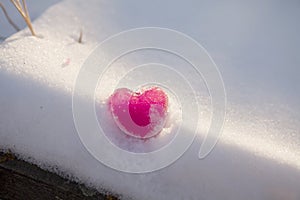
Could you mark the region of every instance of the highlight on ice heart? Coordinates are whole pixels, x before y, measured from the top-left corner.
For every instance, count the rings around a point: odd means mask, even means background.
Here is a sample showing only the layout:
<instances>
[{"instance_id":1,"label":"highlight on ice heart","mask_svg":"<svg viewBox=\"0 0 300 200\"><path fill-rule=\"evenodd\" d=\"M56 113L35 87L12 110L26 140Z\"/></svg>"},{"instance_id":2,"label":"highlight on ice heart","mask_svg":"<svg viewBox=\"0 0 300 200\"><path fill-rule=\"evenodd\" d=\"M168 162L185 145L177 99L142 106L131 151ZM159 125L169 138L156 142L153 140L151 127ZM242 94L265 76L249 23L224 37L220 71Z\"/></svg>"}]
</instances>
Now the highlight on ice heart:
<instances>
[{"instance_id":1,"label":"highlight on ice heart","mask_svg":"<svg viewBox=\"0 0 300 200\"><path fill-rule=\"evenodd\" d=\"M166 121L168 110L168 96L160 87L154 86L155 87L142 88L140 91L134 92L126 88L122 88L115 90L113 94L110 96L109 101L110 110L115 121L118 126L122 131L128 135L140 138L147 138L151 137L160 133L163 128Z\"/></svg>"}]
</instances>

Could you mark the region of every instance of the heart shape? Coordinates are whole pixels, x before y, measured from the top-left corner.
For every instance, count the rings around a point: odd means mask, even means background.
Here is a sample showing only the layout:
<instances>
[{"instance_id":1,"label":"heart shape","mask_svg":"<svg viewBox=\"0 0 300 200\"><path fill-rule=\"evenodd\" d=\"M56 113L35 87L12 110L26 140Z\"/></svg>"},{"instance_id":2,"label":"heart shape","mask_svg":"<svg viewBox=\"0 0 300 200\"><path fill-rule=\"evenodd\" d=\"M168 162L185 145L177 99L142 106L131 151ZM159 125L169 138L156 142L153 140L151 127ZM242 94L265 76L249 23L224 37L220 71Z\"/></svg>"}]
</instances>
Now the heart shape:
<instances>
[{"instance_id":1,"label":"heart shape","mask_svg":"<svg viewBox=\"0 0 300 200\"><path fill-rule=\"evenodd\" d=\"M110 110L114 118L116 123L121 130L127 134L136 137L143 138L147 137L151 137L159 133L162 129L165 123L167 117L168 99L167 95L163 90L158 87L153 87L149 88L143 89L139 92L133 92L126 88L121 88L116 90L111 96L109 100Z\"/></svg>"}]
</instances>

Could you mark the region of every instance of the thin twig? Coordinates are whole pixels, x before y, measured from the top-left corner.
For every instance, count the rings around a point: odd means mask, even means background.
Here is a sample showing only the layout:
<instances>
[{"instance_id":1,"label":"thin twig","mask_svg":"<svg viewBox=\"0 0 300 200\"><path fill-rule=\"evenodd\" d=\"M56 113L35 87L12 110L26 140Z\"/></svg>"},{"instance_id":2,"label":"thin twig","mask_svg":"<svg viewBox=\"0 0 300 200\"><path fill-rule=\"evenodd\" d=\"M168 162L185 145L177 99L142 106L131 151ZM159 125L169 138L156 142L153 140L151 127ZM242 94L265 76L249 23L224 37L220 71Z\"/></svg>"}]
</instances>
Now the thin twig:
<instances>
[{"instance_id":1,"label":"thin twig","mask_svg":"<svg viewBox=\"0 0 300 200\"><path fill-rule=\"evenodd\" d=\"M0 41L4 41L6 38L6 37L0 35Z\"/></svg>"},{"instance_id":2,"label":"thin twig","mask_svg":"<svg viewBox=\"0 0 300 200\"><path fill-rule=\"evenodd\" d=\"M16 8L21 15L25 21L27 25L30 30L32 35L34 36L36 35L33 29L32 25L28 11L25 0L22 0L22 5L21 4L19 0L10 0L12 3ZM23 8L22 6L23 5Z\"/></svg>"},{"instance_id":3,"label":"thin twig","mask_svg":"<svg viewBox=\"0 0 300 200\"><path fill-rule=\"evenodd\" d=\"M19 31L20 29L13 21L9 16L3 4L0 2L0 6L7 20L16 31Z\"/></svg>"},{"instance_id":4,"label":"thin twig","mask_svg":"<svg viewBox=\"0 0 300 200\"><path fill-rule=\"evenodd\" d=\"M80 29L80 34L78 40L79 43L82 43L83 33L82 29Z\"/></svg>"}]
</instances>

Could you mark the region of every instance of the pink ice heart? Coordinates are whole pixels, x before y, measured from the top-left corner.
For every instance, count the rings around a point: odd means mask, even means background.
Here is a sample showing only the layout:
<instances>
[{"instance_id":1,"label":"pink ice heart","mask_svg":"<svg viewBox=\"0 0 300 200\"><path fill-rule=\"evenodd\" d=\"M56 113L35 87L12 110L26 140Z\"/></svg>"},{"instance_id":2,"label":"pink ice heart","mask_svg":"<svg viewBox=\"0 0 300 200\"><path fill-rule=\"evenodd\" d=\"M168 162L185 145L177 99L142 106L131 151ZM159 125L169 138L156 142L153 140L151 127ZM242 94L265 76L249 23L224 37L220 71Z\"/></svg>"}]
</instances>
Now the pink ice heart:
<instances>
[{"instance_id":1,"label":"pink ice heart","mask_svg":"<svg viewBox=\"0 0 300 200\"><path fill-rule=\"evenodd\" d=\"M166 94L163 90L158 87L150 87L152 88L143 89L139 92L132 92L131 90L124 88L117 89L111 96L109 100L110 110L118 127L124 132L129 135L140 138L146 138L151 137L159 133L162 129L165 123L167 115L168 102L168 98Z\"/></svg>"}]
</instances>

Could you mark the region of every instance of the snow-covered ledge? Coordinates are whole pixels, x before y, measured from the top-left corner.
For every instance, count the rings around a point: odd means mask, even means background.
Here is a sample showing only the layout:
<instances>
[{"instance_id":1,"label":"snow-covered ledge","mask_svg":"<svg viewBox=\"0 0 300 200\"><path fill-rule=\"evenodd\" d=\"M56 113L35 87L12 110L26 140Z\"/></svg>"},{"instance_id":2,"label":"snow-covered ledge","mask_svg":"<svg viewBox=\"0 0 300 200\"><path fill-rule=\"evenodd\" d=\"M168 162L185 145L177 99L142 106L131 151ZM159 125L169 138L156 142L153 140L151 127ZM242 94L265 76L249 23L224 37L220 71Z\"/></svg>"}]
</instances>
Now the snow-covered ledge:
<instances>
[{"instance_id":1,"label":"snow-covered ledge","mask_svg":"<svg viewBox=\"0 0 300 200\"><path fill-rule=\"evenodd\" d=\"M279 140L277 133L281 131L289 131L289 137L297 132L297 127L291 126L283 128L276 123L268 121L267 117L249 107L237 105L229 101L229 111L223 134L218 144L210 155L202 161L197 159L201 139L197 138L189 150L174 164L164 169L151 173L138 175L119 172L102 165L86 150L80 140L75 128L72 111L72 94L77 75L84 61L97 44L113 34L126 29L143 25L140 18L136 18L134 13L135 9L122 3L118 4L114 1L65 1L54 6L47 10L34 24L38 37L30 36L26 29L10 37L0 45L0 148L5 150L9 149L24 159L49 170L92 186L100 190L103 189L135 199L269 199L300 199L300 173L299 146L291 142L293 138ZM157 19L157 16L165 14L162 9L168 6L163 4L153 16L149 13L143 13L143 19L147 22L147 17ZM83 32L83 43L77 42L81 28ZM153 9L150 4L143 6ZM228 73L224 72L225 78Z\"/></svg>"}]
</instances>

